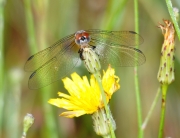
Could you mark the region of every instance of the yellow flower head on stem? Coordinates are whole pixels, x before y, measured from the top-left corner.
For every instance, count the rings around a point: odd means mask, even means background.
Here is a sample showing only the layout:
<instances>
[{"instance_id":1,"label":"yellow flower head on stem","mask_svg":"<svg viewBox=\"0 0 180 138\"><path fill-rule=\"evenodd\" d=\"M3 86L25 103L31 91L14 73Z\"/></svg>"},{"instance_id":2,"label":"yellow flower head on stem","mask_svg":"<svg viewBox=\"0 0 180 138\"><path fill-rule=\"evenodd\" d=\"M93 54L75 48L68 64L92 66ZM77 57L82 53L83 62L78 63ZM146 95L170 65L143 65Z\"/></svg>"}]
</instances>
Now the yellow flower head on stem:
<instances>
[{"instance_id":1,"label":"yellow flower head on stem","mask_svg":"<svg viewBox=\"0 0 180 138\"><path fill-rule=\"evenodd\" d=\"M69 95L65 94L61 92L57 92L60 98L52 99L51 98L48 102L58 107L63 108L70 111L64 112L60 115L69 118L78 117L85 114L91 114L95 112L99 109L104 107L102 100L101 95L100 89L98 83L92 74L89 82L86 76L81 77L76 73L72 73L71 76L72 79L68 78L67 77L63 79L64 86L67 90L69 93ZM107 101L108 103L110 98L111 99L112 94L120 88L119 82L119 78L118 77L113 74L115 74L115 70L109 66L109 67L105 73L105 71L103 72L102 83L104 90L106 94Z\"/></svg>"}]
</instances>

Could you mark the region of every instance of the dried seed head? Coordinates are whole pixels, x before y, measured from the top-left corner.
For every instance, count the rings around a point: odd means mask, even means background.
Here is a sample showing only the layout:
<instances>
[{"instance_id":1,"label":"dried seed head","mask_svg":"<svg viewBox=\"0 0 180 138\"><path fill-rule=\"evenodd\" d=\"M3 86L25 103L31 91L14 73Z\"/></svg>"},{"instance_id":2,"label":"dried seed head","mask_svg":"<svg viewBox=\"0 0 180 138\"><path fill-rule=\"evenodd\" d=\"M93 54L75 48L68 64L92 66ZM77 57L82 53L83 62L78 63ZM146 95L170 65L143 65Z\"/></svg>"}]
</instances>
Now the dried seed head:
<instances>
[{"instance_id":1,"label":"dried seed head","mask_svg":"<svg viewBox=\"0 0 180 138\"><path fill-rule=\"evenodd\" d=\"M175 41L175 31L173 23L168 20L163 20L165 24L166 25L159 24L159 26L157 27L161 28L162 32L164 36L164 42L162 47L161 54L160 65L158 75L157 77L160 83L165 84L170 84L175 79L174 74L174 55L175 49L174 45Z\"/></svg>"}]
</instances>

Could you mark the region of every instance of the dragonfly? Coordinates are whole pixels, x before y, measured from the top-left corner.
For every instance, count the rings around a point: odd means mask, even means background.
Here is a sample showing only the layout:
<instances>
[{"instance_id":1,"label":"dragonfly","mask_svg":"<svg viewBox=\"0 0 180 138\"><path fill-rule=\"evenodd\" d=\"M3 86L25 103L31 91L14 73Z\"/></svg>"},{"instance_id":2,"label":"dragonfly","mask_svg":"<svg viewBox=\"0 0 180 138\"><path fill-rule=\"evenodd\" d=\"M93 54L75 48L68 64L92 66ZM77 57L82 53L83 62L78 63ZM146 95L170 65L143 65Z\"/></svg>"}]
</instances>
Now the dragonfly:
<instances>
[{"instance_id":1,"label":"dragonfly","mask_svg":"<svg viewBox=\"0 0 180 138\"><path fill-rule=\"evenodd\" d=\"M98 55L101 66L105 68L110 64L116 67L127 66L125 67L132 66L137 66L141 65L145 62L146 58L142 51L134 47L143 43L143 39L140 35L135 32L131 31L117 31L95 30L80 30L61 39L49 47L29 57L25 64L25 71L31 71L32 73L29 78L28 85L30 89L38 89L46 86L66 76L71 73L76 66L83 60L84 60L83 53L84 48L92 48Z\"/></svg>"}]
</instances>

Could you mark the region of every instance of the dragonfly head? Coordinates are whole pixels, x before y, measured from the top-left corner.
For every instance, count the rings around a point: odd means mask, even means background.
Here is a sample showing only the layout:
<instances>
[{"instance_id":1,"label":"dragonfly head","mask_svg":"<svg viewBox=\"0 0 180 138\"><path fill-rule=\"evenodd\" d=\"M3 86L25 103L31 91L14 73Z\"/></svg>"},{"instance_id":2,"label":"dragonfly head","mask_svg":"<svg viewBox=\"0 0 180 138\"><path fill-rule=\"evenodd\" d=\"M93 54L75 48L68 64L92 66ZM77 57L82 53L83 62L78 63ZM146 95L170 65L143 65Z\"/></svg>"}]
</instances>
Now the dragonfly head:
<instances>
[{"instance_id":1,"label":"dragonfly head","mask_svg":"<svg viewBox=\"0 0 180 138\"><path fill-rule=\"evenodd\" d=\"M79 32L78 30L75 34L75 41L77 45L81 45L89 43L90 39L89 33L85 32L87 31L81 30Z\"/></svg>"}]
</instances>

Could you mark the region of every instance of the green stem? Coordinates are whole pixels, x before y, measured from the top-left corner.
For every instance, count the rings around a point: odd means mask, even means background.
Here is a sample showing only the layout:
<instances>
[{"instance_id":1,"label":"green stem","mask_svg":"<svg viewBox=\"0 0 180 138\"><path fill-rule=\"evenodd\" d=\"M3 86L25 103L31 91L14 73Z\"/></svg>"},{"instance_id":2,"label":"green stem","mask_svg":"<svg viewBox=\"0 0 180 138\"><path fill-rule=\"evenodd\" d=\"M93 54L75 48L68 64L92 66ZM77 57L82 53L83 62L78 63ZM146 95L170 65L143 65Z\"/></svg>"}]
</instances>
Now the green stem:
<instances>
[{"instance_id":1,"label":"green stem","mask_svg":"<svg viewBox=\"0 0 180 138\"><path fill-rule=\"evenodd\" d=\"M141 129L145 130L143 129L145 129L148 122L151 116L156 104L157 104L160 94L161 90L159 87L158 90L156 94L155 99L154 99L150 109L147 116L146 117L143 124L142 125Z\"/></svg>"},{"instance_id":2,"label":"green stem","mask_svg":"<svg viewBox=\"0 0 180 138\"><path fill-rule=\"evenodd\" d=\"M27 29L28 42L30 50L30 52L34 54L34 53L38 51L37 48L37 46L35 34L35 30L34 26L33 17L31 9L31 0L24 0L25 8L26 26L27 25L26 27Z\"/></svg>"},{"instance_id":3,"label":"green stem","mask_svg":"<svg viewBox=\"0 0 180 138\"><path fill-rule=\"evenodd\" d=\"M102 138L111 138L111 136L107 135L109 136L105 136Z\"/></svg>"},{"instance_id":4,"label":"green stem","mask_svg":"<svg viewBox=\"0 0 180 138\"><path fill-rule=\"evenodd\" d=\"M45 133L44 131L45 136L54 138L58 138L58 131L62 131L61 130L57 130L57 126L55 118L54 113L50 105L48 104L47 103L48 99L49 101L49 97L53 97L51 95L51 91L52 91L51 87L49 87L47 88L42 90L41 92L43 103L43 108L45 116L44 117L45 123L44 128L45 126ZM63 137L63 135L61 132L61 136Z\"/></svg>"},{"instance_id":5,"label":"green stem","mask_svg":"<svg viewBox=\"0 0 180 138\"><path fill-rule=\"evenodd\" d=\"M139 21L138 8L138 0L134 0L134 9L135 23L135 29L136 33L139 33Z\"/></svg>"},{"instance_id":6,"label":"green stem","mask_svg":"<svg viewBox=\"0 0 180 138\"><path fill-rule=\"evenodd\" d=\"M3 37L5 36L3 36L4 30L4 0L0 0L0 77L1 75L0 80L0 138L2 135L1 136L2 132L2 128L3 124L2 126L3 115L2 112L3 114L4 100L4 96L5 92L4 87L4 73L5 75L4 70L4 44L3 46L4 41Z\"/></svg>"},{"instance_id":7,"label":"green stem","mask_svg":"<svg viewBox=\"0 0 180 138\"><path fill-rule=\"evenodd\" d=\"M112 1L108 1L108 6L107 8L105 17L103 21L102 26L105 26L101 28L104 28L108 29L108 30L113 28L113 27L117 26L117 23L119 26L119 21L116 19L119 19L122 14L123 8L124 10L125 5L127 2L127 0L123 0L116 2Z\"/></svg>"},{"instance_id":8,"label":"green stem","mask_svg":"<svg viewBox=\"0 0 180 138\"><path fill-rule=\"evenodd\" d=\"M135 85L136 99L137 109L138 123L138 138L143 138L143 130L141 129L142 121L142 112L141 105L140 94L139 85L137 71L137 67L135 67L135 77L134 75L135 79Z\"/></svg>"},{"instance_id":9,"label":"green stem","mask_svg":"<svg viewBox=\"0 0 180 138\"><path fill-rule=\"evenodd\" d=\"M166 101L166 97L168 86L167 84L162 84L162 100L161 111L161 115L160 124L158 138L163 138L164 124L165 115Z\"/></svg>"},{"instance_id":10,"label":"green stem","mask_svg":"<svg viewBox=\"0 0 180 138\"><path fill-rule=\"evenodd\" d=\"M179 39L180 41L180 31L176 17L174 13L172 5L171 0L166 0L167 7L170 15L173 23L175 27L175 29L177 33Z\"/></svg>"},{"instance_id":11,"label":"green stem","mask_svg":"<svg viewBox=\"0 0 180 138\"><path fill-rule=\"evenodd\" d=\"M101 76L99 72L97 72L93 74L95 77L97 81L101 91L102 99L104 103L105 108L108 120L112 120L110 118L110 111L109 111L106 98L102 84L102 82L100 76ZM112 123L111 121L109 124L111 135L112 138L116 138L113 128Z\"/></svg>"},{"instance_id":12,"label":"green stem","mask_svg":"<svg viewBox=\"0 0 180 138\"><path fill-rule=\"evenodd\" d=\"M143 130L141 129L142 121L142 112L141 105L140 94L139 85L138 76L137 71L138 73L138 68L136 65L134 68L135 75L134 76L135 85L136 99L137 108L138 124L138 138L143 138ZM139 30L139 22L138 18L139 20L138 9L138 0L134 0L134 5L135 21L135 32L137 32L138 34Z\"/></svg>"}]
</instances>

